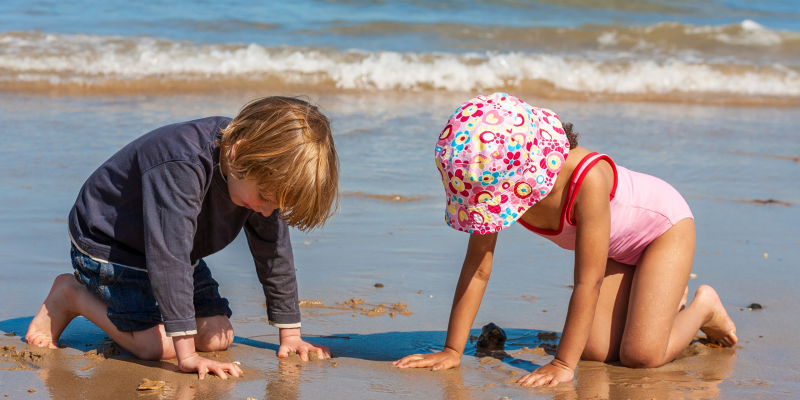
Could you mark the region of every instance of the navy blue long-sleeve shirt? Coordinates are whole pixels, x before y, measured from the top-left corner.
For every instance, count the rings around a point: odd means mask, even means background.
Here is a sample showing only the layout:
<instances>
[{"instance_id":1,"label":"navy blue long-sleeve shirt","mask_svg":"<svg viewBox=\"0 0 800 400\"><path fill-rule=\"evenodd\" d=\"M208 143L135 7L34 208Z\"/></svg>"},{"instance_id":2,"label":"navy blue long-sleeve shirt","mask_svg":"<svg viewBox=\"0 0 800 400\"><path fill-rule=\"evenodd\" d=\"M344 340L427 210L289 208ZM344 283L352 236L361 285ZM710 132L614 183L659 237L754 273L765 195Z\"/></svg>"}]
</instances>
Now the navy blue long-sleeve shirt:
<instances>
[{"instance_id":1,"label":"navy blue long-sleeve shirt","mask_svg":"<svg viewBox=\"0 0 800 400\"><path fill-rule=\"evenodd\" d=\"M196 331L193 301L193 265L200 259L221 250L233 241L244 228L267 301L267 312L270 323L282 327L299 326L300 316L294 262L287 224L275 213L267 217L233 203L219 165L220 151L215 142L221 128L225 128L231 120L225 117L212 117L161 127L144 135L125 146L99 167L83 185L69 217L69 233L76 247L94 258L130 267L146 269L168 334L190 334Z\"/></svg>"}]
</instances>

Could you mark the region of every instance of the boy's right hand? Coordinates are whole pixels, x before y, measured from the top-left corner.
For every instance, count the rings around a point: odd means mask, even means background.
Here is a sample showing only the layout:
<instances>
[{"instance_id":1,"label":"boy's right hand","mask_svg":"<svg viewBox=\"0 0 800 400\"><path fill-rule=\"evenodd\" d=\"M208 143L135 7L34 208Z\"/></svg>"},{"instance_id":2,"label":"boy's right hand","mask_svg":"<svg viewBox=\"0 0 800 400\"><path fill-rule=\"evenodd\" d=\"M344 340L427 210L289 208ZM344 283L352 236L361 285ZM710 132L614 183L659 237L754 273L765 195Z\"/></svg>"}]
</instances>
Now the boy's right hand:
<instances>
[{"instance_id":1,"label":"boy's right hand","mask_svg":"<svg viewBox=\"0 0 800 400\"><path fill-rule=\"evenodd\" d=\"M404 357L392 364L399 368L426 368L430 367L434 370L442 370L456 367L460 364L461 354L449 348L446 348L441 352L429 354L416 354Z\"/></svg>"},{"instance_id":2,"label":"boy's right hand","mask_svg":"<svg viewBox=\"0 0 800 400\"><path fill-rule=\"evenodd\" d=\"M227 379L227 373L235 377L239 377L242 372L238 365L231 363L222 363L201 357L196 353L195 353L184 359L179 359L179 367L182 372L190 373L191 372L197 372L199 376L199 379L203 379L209 373L213 373L222 379Z\"/></svg>"}]
</instances>

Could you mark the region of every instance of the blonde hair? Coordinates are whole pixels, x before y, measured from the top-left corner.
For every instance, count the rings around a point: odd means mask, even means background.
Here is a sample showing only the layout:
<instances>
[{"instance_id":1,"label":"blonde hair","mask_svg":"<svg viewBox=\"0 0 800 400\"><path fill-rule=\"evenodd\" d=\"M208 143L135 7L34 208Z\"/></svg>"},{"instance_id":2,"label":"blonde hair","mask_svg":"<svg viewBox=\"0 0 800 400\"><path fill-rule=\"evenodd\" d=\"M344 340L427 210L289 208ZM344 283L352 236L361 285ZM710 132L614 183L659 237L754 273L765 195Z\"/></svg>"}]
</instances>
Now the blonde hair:
<instances>
[{"instance_id":1,"label":"blonde hair","mask_svg":"<svg viewBox=\"0 0 800 400\"><path fill-rule=\"evenodd\" d=\"M221 150L220 159L230 160L229 165L232 172L246 179L255 179L259 192L273 194L277 200L280 216L290 225L302 231L308 231L324 225L338 207L338 177L339 163L328 118L319 111L318 107L298 98L275 96L256 99L246 104L226 128L221 130L222 136L217 143ZM232 148L237 143L236 148L231 159Z\"/></svg>"}]
</instances>

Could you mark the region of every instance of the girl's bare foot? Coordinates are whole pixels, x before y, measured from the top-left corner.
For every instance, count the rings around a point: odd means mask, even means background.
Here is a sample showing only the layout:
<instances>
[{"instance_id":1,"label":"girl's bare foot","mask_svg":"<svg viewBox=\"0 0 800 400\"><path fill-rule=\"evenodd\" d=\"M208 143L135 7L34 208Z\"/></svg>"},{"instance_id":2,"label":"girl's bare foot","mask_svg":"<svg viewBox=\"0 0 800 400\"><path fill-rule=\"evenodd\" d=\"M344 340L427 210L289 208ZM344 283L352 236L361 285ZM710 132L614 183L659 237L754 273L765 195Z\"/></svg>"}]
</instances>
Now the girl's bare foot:
<instances>
[{"instance_id":1,"label":"girl's bare foot","mask_svg":"<svg viewBox=\"0 0 800 400\"><path fill-rule=\"evenodd\" d=\"M700 329L707 335L709 342L716 343L724 347L732 347L738 342L735 325L728 315L721 302L718 295L714 289L706 285L702 285L697 290L693 302L701 302L710 307L711 312L707 321Z\"/></svg>"},{"instance_id":2,"label":"girl's bare foot","mask_svg":"<svg viewBox=\"0 0 800 400\"><path fill-rule=\"evenodd\" d=\"M683 296L679 304L679 307L678 312L679 312L685 309L687 303L688 295L688 285L685 289Z\"/></svg>"},{"instance_id":3,"label":"girl's bare foot","mask_svg":"<svg viewBox=\"0 0 800 400\"><path fill-rule=\"evenodd\" d=\"M39 311L30 324L25 338L27 343L42 347L57 348L57 343L61 334L67 326L77 315L69 310L69 304L66 291L75 289L75 285L82 289L81 285L72 274L62 274L55 279L50 291Z\"/></svg>"}]
</instances>

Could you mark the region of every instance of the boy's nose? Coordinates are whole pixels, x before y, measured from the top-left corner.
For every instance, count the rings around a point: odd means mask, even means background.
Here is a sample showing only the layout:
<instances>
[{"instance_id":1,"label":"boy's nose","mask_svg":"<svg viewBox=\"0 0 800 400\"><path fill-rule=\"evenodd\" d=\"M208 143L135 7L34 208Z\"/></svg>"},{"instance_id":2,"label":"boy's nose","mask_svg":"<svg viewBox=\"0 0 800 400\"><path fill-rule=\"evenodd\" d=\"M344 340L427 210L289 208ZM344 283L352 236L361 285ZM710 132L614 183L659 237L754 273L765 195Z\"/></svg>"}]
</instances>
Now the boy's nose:
<instances>
[{"instance_id":1,"label":"boy's nose","mask_svg":"<svg viewBox=\"0 0 800 400\"><path fill-rule=\"evenodd\" d=\"M277 207L268 206L264 205L266 206L262 206L260 210L261 214L265 217L270 217Z\"/></svg>"}]
</instances>

